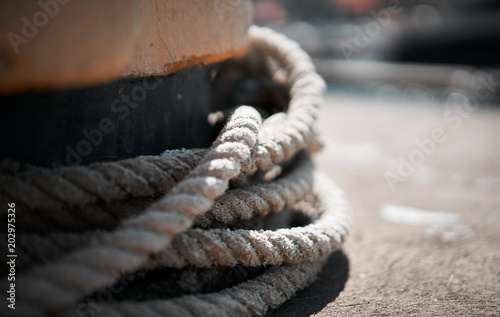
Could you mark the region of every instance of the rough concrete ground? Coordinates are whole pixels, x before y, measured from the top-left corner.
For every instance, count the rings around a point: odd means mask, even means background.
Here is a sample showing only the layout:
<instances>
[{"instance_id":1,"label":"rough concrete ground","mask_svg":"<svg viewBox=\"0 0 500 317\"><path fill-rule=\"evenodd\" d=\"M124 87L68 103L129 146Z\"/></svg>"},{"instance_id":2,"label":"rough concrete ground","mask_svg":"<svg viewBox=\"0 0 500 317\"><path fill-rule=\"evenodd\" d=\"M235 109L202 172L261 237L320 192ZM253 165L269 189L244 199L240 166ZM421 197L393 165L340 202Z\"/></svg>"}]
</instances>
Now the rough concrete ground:
<instances>
[{"instance_id":1,"label":"rough concrete ground","mask_svg":"<svg viewBox=\"0 0 500 317\"><path fill-rule=\"evenodd\" d=\"M354 225L343 251L334 254L316 282L278 309L269 313L268 316L385 316L416 315L421 316L500 315L500 108L482 108L465 114L460 121L447 122L443 117L447 108L434 102L417 102L401 99L384 99L328 94L319 127L327 136L327 147L317 158L318 168L325 172L344 189L351 202L355 215ZM379 212L386 203L449 213L457 213L462 217L458 222L444 226L399 224L384 220ZM398 165L402 158L408 160L412 152L420 150L413 141L431 138L435 127L443 130L446 140L424 157L424 163L412 173L405 173L404 182L396 182L392 191L384 177L386 170L398 174Z\"/></svg>"}]
</instances>

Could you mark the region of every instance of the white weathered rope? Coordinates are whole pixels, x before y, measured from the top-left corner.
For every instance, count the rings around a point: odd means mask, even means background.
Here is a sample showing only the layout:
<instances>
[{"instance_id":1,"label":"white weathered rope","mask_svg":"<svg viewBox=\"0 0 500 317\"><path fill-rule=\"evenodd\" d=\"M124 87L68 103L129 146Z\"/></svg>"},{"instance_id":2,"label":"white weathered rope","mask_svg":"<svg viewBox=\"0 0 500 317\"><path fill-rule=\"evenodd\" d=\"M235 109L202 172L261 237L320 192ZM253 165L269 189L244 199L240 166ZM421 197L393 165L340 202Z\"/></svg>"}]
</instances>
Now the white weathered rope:
<instances>
[{"instance_id":1,"label":"white weathered rope","mask_svg":"<svg viewBox=\"0 0 500 317\"><path fill-rule=\"evenodd\" d=\"M24 211L17 217L17 222L28 229L38 231L46 231L53 229L77 230L98 227L105 229L113 228L126 215L133 213L130 207L131 202L130 198L152 197L156 195L167 194L176 183L180 181L200 162L207 150L202 149L176 153L174 155L146 156L110 163L96 163L89 166L80 166L72 168L65 168L56 171L33 167L17 174L0 174L0 190L3 200L21 202L17 205ZM114 203L105 205L95 205L99 202ZM0 212L5 213L5 209Z\"/></svg>"},{"instance_id":2,"label":"white weathered rope","mask_svg":"<svg viewBox=\"0 0 500 317\"><path fill-rule=\"evenodd\" d=\"M214 265L233 266L240 264L247 266L272 265L279 265L283 263L291 263L296 264L305 261L313 261L336 250L343 242L347 234L351 219L341 191L321 180L321 175L316 175L315 191L322 191L321 187L331 189L326 193L322 193L320 201L328 206L326 210L316 222L308 226L288 229L281 229L274 231L239 230L231 231L220 229L207 230L191 229L176 236L170 247L156 255L156 266L164 266L181 268L188 265L202 267L209 267Z\"/></svg>"},{"instance_id":3,"label":"white weathered rope","mask_svg":"<svg viewBox=\"0 0 500 317\"><path fill-rule=\"evenodd\" d=\"M249 165L251 158L251 149L255 146L260 125L260 115L251 107L240 107L200 164L164 198L155 203L142 214L125 221L121 228L106 234L90 247L77 251L54 263L36 268L22 276L17 283L19 291L19 307L23 309L22 313L31 314L40 311L48 311L69 305L85 295L116 280L111 270L119 268L119 272L131 272L139 268L146 262L148 255L162 250L169 244L173 236L189 228L195 216L209 209L214 199L227 189L228 181L236 176Z\"/></svg>"},{"instance_id":4,"label":"white weathered rope","mask_svg":"<svg viewBox=\"0 0 500 317\"><path fill-rule=\"evenodd\" d=\"M264 216L270 212L278 212L285 208L291 208L313 190L314 167L309 157L304 156L296 163L288 174L272 182L248 187L243 189L232 189L227 191L215 201L210 210L206 213L197 217L194 222L206 228L210 228L214 220L224 224L231 224L240 220L249 219L256 215ZM59 232L44 234L24 234L17 239L17 251L20 256L21 264L27 267L29 262L41 263L51 261L64 256L67 250L72 251L89 244L91 239L95 240L100 233L94 230L81 233L63 233ZM6 241L1 241L6 247Z\"/></svg>"},{"instance_id":5,"label":"white weathered rope","mask_svg":"<svg viewBox=\"0 0 500 317\"><path fill-rule=\"evenodd\" d=\"M324 258L314 262L305 261L297 265L288 265L272 268L261 276L231 288L212 294L190 295L184 296L167 301L153 301L145 303L131 302L117 303L106 308L100 316L120 317L131 316L180 316L214 317L223 316L231 317L236 316L260 316L264 314L271 308L275 308L293 296L296 292L312 282L324 263Z\"/></svg>"},{"instance_id":6,"label":"white weathered rope","mask_svg":"<svg viewBox=\"0 0 500 317\"><path fill-rule=\"evenodd\" d=\"M326 241L331 240L339 244L345 239L351 219L349 205L341 190L325 177L318 173L314 187L322 199L325 217L320 222L338 223L337 228L310 235L315 237L309 246L312 252L316 252L317 256L309 258L305 257L296 264L287 264L272 268L260 276L248 281L216 293L196 295L186 295L170 300L156 300L145 302L120 302L109 305L98 316L112 316L116 317L135 316L191 316L195 317L222 316L253 316L262 315L270 309L278 306L315 279L326 258L332 251L331 247L316 242L322 239ZM295 253L295 250L274 250L270 247L268 253L274 252L289 256ZM302 228L289 229L289 236L300 236ZM61 316L71 315L72 311L68 310L63 312ZM240 252L239 245L230 249ZM328 237L335 233L338 235L334 238Z\"/></svg>"},{"instance_id":7,"label":"white weathered rope","mask_svg":"<svg viewBox=\"0 0 500 317\"><path fill-rule=\"evenodd\" d=\"M346 237L350 224L350 211L340 190L319 175L313 176L313 169L308 154L297 154L305 151L310 153L321 149L321 144L314 126L322 100L324 85L306 53L295 43L268 29L252 27L249 32L253 47L262 55L273 60L283 71L291 99L286 113L278 113L261 122L261 116L252 107L239 107L209 150L192 150L167 156L143 157L110 163L102 163L56 171L34 168L21 171L10 170L0 174L0 200L18 202L27 212L20 222L26 231L32 230L34 244L52 254L45 258L29 247L29 242L23 242L26 253L34 259L16 281L17 297L15 316L75 315L74 305L85 297L116 282L119 277L114 272L131 273L139 269L168 266L175 267L193 266L208 267L215 265L278 265L257 278L213 294L182 296L174 299L142 302L119 302L105 308L104 316L182 316L220 316L259 315L280 304L314 279L326 256L338 248ZM213 223L229 224L289 208L305 200L312 192L319 198L314 205L319 219L309 226L271 231L211 229ZM230 180L264 170L294 158L292 170L271 182L227 191ZM54 228L75 231L94 229L75 238L76 233L62 233L60 238L74 236L69 244L57 243L51 250L50 241ZM191 228L195 223L207 230Z\"/></svg>"},{"instance_id":8,"label":"white weathered rope","mask_svg":"<svg viewBox=\"0 0 500 317\"><path fill-rule=\"evenodd\" d=\"M8 199L20 201L27 195L34 198L33 200L25 201L29 213L32 207L42 211L45 207L52 212L65 206L71 207L76 206L83 207L101 200L107 203L126 199L132 197L141 197L167 193L175 183L183 179L200 161L207 151L203 149L176 153L172 155L144 156L115 162L95 163L89 166L64 167L59 170L50 170L33 167L25 171L14 174L0 174L0 187L3 195Z\"/></svg>"},{"instance_id":9,"label":"white weathered rope","mask_svg":"<svg viewBox=\"0 0 500 317\"><path fill-rule=\"evenodd\" d=\"M252 186L242 189L229 190L222 196L215 201L211 209L206 213L197 217L195 223L200 226L207 228L215 221L230 224L243 219L249 219L255 215L265 215L271 212L276 212L280 211L284 208L290 208L296 203L303 199L306 194L312 190L313 181L314 167L309 157L302 157L296 164L290 173L273 182Z\"/></svg>"},{"instance_id":10,"label":"white weathered rope","mask_svg":"<svg viewBox=\"0 0 500 317\"><path fill-rule=\"evenodd\" d=\"M350 223L350 219L345 200L339 190L325 182L320 175L316 175L315 187L314 192L323 192L321 200L325 206L317 206L321 216L315 223L302 228L284 229L273 231L240 230L230 231L218 229L209 230L191 229L176 235L170 247L154 255L146 265L149 269L163 266L180 268L187 265L203 267L209 267L214 265L233 266L240 264L247 266L270 265L279 265L283 263L299 263L306 260L313 261L324 255L335 251L342 243L347 234ZM32 235L21 239L20 244L22 257L50 255L50 261L64 256L64 249L76 250L79 246L90 244L90 239L96 239L95 233L89 235L57 233L53 235L44 236ZM262 206L263 198L256 194L246 202L240 200L252 214L260 214ZM265 193L265 198L270 197ZM324 188L328 188L327 194ZM234 246L228 249L228 245Z\"/></svg>"}]
</instances>

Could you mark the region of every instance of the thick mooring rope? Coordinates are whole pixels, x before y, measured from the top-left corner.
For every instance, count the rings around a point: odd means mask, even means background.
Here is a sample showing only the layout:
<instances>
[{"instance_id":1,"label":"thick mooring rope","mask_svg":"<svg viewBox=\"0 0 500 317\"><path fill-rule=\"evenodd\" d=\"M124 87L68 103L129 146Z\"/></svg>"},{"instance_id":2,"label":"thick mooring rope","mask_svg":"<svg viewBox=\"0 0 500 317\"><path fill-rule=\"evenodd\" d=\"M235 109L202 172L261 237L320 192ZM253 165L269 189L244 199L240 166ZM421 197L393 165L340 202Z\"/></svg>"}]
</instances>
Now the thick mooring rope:
<instances>
[{"instance_id":1,"label":"thick mooring rope","mask_svg":"<svg viewBox=\"0 0 500 317\"><path fill-rule=\"evenodd\" d=\"M141 157L115 162L68 168L56 171L32 167L19 170L14 166L4 169L0 175L0 200L17 203L18 209L18 225L24 229L18 242L21 274L16 281L17 297L15 311L7 311L12 316L79 316L75 308L85 297L114 284L124 274L167 267L178 268L207 268L274 265L261 275L232 287L208 294L183 295L172 299L158 299L146 301L116 301L97 311L104 316L232 316L261 315L282 303L313 280L328 255L340 247L349 231L351 218L350 209L341 191L330 181L315 171L309 155L322 147L314 127L322 99L324 84L307 55L297 44L268 29L252 27L249 32L253 48L277 65L290 94L290 102L286 113L275 114L263 121L255 109L244 106L238 107L210 149L175 151L158 156ZM265 218L269 213L284 213L283 209L300 209L301 206L310 206L303 211L314 220L310 225L272 230L237 228L239 223ZM230 181L284 165L289 166L283 175L245 187L229 189Z\"/></svg>"}]
</instances>

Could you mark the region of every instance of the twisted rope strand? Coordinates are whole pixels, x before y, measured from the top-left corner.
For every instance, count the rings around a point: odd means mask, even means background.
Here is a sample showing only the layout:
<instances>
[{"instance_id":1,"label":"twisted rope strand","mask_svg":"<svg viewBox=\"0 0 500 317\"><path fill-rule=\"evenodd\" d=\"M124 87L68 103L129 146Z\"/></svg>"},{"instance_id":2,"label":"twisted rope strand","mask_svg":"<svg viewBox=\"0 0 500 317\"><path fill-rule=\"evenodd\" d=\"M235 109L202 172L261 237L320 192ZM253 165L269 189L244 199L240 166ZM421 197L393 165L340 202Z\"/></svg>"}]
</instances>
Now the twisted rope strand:
<instances>
[{"instance_id":1,"label":"twisted rope strand","mask_svg":"<svg viewBox=\"0 0 500 317\"><path fill-rule=\"evenodd\" d=\"M211 226L212 222L216 221L228 224L232 224L240 220L249 219L254 216L259 215L263 216L271 212L277 212L285 208L289 208L304 197L312 188L314 167L309 156L305 155L295 164L291 172L273 182L252 186L242 189L238 189L230 190L215 201L211 209L206 213L200 216L195 219L195 224L202 227L207 228Z\"/></svg>"},{"instance_id":2,"label":"twisted rope strand","mask_svg":"<svg viewBox=\"0 0 500 317\"><path fill-rule=\"evenodd\" d=\"M341 190L317 174L314 187L317 192L321 203L325 209L320 218L313 224L307 226L273 231L239 230L231 231L220 229L205 230L195 229L188 230L176 236L168 248L154 256L154 267L149 263L148 268L163 266L181 268L188 265L200 267L208 267L216 265L233 266L240 264L247 266L272 265L280 265L284 263L291 263L296 264L305 261L313 261L336 250L342 244L346 237L351 223L350 208Z\"/></svg>"},{"instance_id":3,"label":"twisted rope strand","mask_svg":"<svg viewBox=\"0 0 500 317\"><path fill-rule=\"evenodd\" d=\"M314 152L322 148L313 127L322 103L322 95L326 84L317 73L311 59L297 44L284 36L276 33L269 29L252 26L249 31L252 44L262 55L271 57L287 70L291 99L287 113L276 113L264 121L261 133L259 137L259 144L254 156L255 164L258 169L265 169L284 160L290 159L294 154L303 149Z\"/></svg>"},{"instance_id":4,"label":"twisted rope strand","mask_svg":"<svg viewBox=\"0 0 500 317\"><path fill-rule=\"evenodd\" d=\"M307 261L294 265L288 264L272 268L261 276L228 289L216 293L196 295L187 295L171 300L157 300L145 302L120 302L105 307L99 315L116 317L135 316L141 316L148 312L154 312L160 316L190 316L194 317L217 316L263 316L270 308L275 308L290 298L299 290L310 284L314 280L324 264L326 258L324 257L314 262ZM152 313L147 316L157 316Z\"/></svg>"},{"instance_id":5,"label":"twisted rope strand","mask_svg":"<svg viewBox=\"0 0 500 317\"><path fill-rule=\"evenodd\" d=\"M226 223L234 223L239 220L253 217L258 215L263 216L270 212L277 212L285 208L290 208L303 199L305 195L311 191L313 186L314 167L309 155L304 155L297 162L289 173L273 182L249 187L245 189L239 189L229 190L216 200L208 212L195 218L195 222L204 224L207 229L213 221L220 221ZM31 264L49 262L63 256L68 252L88 245L91 239L95 240L104 233L97 231L90 231L81 233L57 233L43 235L33 234L24 234L18 238L18 251L21 260L20 267L27 267ZM186 180L194 188L200 185L196 183L191 184L192 180ZM94 213L90 210L89 214L99 214L99 211ZM108 225L111 221L105 221ZM0 242L6 246L6 242ZM203 191L203 186L199 189Z\"/></svg>"},{"instance_id":6,"label":"twisted rope strand","mask_svg":"<svg viewBox=\"0 0 500 317\"><path fill-rule=\"evenodd\" d=\"M225 191L229 180L239 174L242 169L248 168L252 150L257 141L257 135L260 125L260 115L251 107L239 107L232 118L201 163L164 198L155 203L144 213L125 221L120 229L103 235L99 243L69 255L55 263L36 268L22 276L17 283L19 291L19 305L22 309L21 314L29 315L39 311L47 311L63 307L71 304L88 293L116 281L111 271L119 267L121 272L133 272L146 262L148 255L162 250L169 244L173 236L189 228L195 216L208 210L214 199ZM191 179L195 179L204 187L201 192L191 186Z\"/></svg>"},{"instance_id":7,"label":"twisted rope strand","mask_svg":"<svg viewBox=\"0 0 500 317\"><path fill-rule=\"evenodd\" d=\"M167 193L177 182L181 180L200 162L207 150L200 149L177 153L169 156L144 156L115 162L95 163L89 166L78 166L55 171L34 167L17 175L7 174L0 174L0 195L7 201L21 201L25 202L27 209L24 213L28 217L35 211L45 211L44 215L48 215L56 210L62 210L64 205L69 207L76 206L83 207L101 200L106 202L119 201L131 197L150 197L155 195ZM31 197L30 201L24 198Z\"/></svg>"},{"instance_id":8,"label":"twisted rope strand","mask_svg":"<svg viewBox=\"0 0 500 317\"><path fill-rule=\"evenodd\" d=\"M309 156L304 155L287 175L273 182L241 189L229 190L216 200L209 211L195 219L195 223L203 223L207 229L213 221L220 221L226 223L234 223L239 220L247 219L258 215L263 216L270 212L277 212L285 208L290 208L302 200L307 193L311 192L313 185L314 166ZM80 233L57 233L43 235L33 234L26 234L18 237L18 251L21 261L18 265L21 269L37 263L45 263L62 257L66 253L88 245L89 241L98 239L102 232L97 230ZM6 246L6 241L0 242Z\"/></svg>"}]
</instances>

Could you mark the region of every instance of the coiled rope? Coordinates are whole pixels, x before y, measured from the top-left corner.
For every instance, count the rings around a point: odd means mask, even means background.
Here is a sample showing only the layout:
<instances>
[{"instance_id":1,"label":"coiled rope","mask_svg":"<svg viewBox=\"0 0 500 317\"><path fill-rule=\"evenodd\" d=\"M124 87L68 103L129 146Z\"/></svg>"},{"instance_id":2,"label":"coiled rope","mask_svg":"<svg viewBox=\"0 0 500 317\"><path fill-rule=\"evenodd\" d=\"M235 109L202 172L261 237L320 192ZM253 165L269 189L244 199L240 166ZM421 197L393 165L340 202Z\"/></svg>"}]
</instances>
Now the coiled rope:
<instances>
[{"instance_id":1,"label":"coiled rope","mask_svg":"<svg viewBox=\"0 0 500 317\"><path fill-rule=\"evenodd\" d=\"M0 200L14 203L18 206L18 223L26 233L19 237L19 262L23 271L16 282L17 298L15 316L78 316L75 306L86 297L117 282L123 274L164 267L183 268L209 268L274 265L261 275L232 287L208 294L183 295L172 299L158 299L146 301L117 301L105 306L101 313L105 316L231 316L260 315L282 303L313 280L328 255L340 247L348 233L351 219L350 210L342 192L330 181L315 171L309 155L322 147L314 127L322 99L324 84L307 55L296 43L268 29L252 27L249 32L253 48L277 65L276 76L284 76L290 99L287 112L275 114L263 121L256 109L246 106L238 107L209 150L170 151L159 156L140 157L117 162L67 168L55 171L32 167L21 169L13 165L4 167L0 177ZM224 227L285 210L302 207L314 221L310 225L273 230L228 229ZM240 188L229 188L230 181L283 165L291 165L289 172L270 181Z\"/></svg>"}]
</instances>

